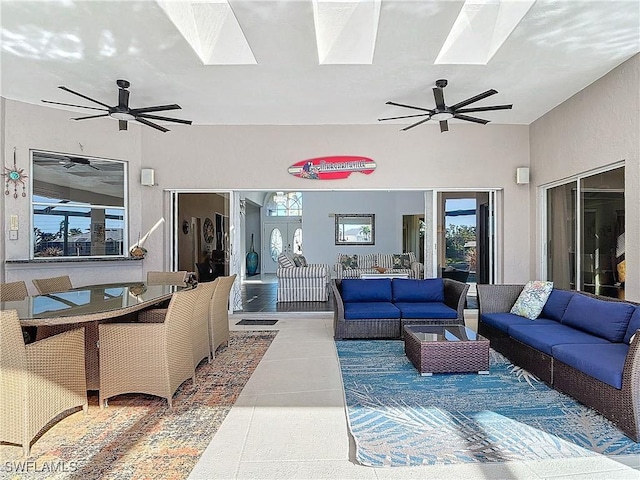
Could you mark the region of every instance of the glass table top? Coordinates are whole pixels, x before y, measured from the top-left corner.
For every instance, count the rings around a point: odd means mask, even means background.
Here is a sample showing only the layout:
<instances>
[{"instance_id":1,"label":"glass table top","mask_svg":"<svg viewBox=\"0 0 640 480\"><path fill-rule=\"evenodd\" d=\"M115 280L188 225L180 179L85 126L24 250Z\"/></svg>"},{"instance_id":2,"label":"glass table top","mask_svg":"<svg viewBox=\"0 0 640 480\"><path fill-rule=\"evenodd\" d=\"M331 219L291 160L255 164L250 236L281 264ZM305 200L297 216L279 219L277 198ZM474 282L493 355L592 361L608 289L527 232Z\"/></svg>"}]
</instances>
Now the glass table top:
<instances>
[{"instance_id":1,"label":"glass table top","mask_svg":"<svg viewBox=\"0 0 640 480\"><path fill-rule=\"evenodd\" d=\"M405 327L405 330L411 333L422 342L444 342L467 341L472 341L485 340L485 338L479 335L474 331L465 326L457 325L411 325Z\"/></svg>"},{"instance_id":2,"label":"glass table top","mask_svg":"<svg viewBox=\"0 0 640 480\"><path fill-rule=\"evenodd\" d=\"M27 297L23 300L0 302L0 310L17 310L20 320L85 315L115 311L165 298L171 294L187 287L172 285L150 285L140 282L130 282L114 284L94 285L75 288L69 291L39 295Z\"/></svg>"}]
</instances>

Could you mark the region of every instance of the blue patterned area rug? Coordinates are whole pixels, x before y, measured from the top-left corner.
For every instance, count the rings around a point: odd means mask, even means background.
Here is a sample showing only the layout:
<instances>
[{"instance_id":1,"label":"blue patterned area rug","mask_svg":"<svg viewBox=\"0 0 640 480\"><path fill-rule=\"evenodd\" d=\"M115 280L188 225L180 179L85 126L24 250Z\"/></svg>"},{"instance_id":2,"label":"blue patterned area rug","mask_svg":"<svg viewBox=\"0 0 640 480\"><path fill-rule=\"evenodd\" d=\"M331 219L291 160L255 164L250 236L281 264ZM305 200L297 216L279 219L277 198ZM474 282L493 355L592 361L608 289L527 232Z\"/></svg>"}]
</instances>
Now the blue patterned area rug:
<instances>
[{"instance_id":1,"label":"blue patterned area rug","mask_svg":"<svg viewBox=\"0 0 640 480\"><path fill-rule=\"evenodd\" d=\"M345 392L349 426L355 441L357 462L369 466L398 466L518 461L594 456L599 454L612 455L640 455L640 446L629 439L608 420L565 395L553 390L524 370L514 366L498 353L491 351L489 375L465 374L435 374L430 377L421 377L404 354L403 341L351 341L336 341Z\"/></svg>"}]
</instances>

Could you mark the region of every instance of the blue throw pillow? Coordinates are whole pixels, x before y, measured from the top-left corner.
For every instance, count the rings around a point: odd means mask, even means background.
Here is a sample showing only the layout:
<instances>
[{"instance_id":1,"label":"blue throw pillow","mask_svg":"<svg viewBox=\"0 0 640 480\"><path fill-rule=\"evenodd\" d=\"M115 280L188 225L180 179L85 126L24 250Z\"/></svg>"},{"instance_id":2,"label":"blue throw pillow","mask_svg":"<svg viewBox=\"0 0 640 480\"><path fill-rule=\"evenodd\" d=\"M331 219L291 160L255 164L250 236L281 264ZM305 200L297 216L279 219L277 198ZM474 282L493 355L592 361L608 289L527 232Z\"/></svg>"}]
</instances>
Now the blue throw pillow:
<instances>
[{"instance_id":1,"label":"blue throw pillow","mask_svg":"<svg viewBox=\"0 0 640 480\"><path fill-rule=\"evenodd\" d=\"M636 307L633 313L629 322L629 325L624 338L624 343L630 344L632 336L635 335L636 331L640 328L640 307Z\"/></svg>"},{"instance_id":2,"label":"blue throw pillow","mask_svg":"<svg viewBox=\"0 0 640 480\"><path fill-rule=\"evenodd\" d=\"M562 324L577 328L584 331L608 340L612 342L622 342L628 329L630 319L635 309L631 304L622 302L608 301L590 297L580 294L575 294L570 301L562 319Z\"/></svg>"},{"instance_id":3,"label":"blue throw pillow","mask_svg":"<svg viewBox=\"0 0 640 480\"><path fill-rule=\"evenodd\" d=\"M406 279L394 278L392 284L394 302L444 302L444 283L441 278L425 279Z\"/></svg>"},{"instance_id":4,"label":"blue throw pillow","mask_svg":"<svg viewBox=\"0 0 640 480\"><path fill-rule=\"evenodd\" d=\"M386 278L382 279L346 279L342 280L341 296L344 302L391 302L392 298L391 279Z\"/></svg>"},{"instance_id":5,"label":"blue throw pillow","mask_svg":"<svg viewBox=\"0 0 640 480\"><path fill-rule=\"evenodd\" d=\"M557 289L553 289L542 310L540 317L557 321L561 321L569 302L575 293L574 291L570 291Z\"/></svg>"}]
</instances>

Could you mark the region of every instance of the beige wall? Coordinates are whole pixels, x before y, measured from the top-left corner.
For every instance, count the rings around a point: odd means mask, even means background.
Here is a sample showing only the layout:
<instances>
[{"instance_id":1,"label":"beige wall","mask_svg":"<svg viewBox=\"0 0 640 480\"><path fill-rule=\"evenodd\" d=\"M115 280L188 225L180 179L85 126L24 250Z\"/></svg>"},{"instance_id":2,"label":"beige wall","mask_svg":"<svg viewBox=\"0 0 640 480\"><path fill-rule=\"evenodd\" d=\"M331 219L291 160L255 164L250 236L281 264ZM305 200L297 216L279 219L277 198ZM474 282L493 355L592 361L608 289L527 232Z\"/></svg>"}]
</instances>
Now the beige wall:
<instances>
[{"instance_id":1,"label":"beige wall","mask_svg":"<svg viewBox=\"0 0 640 480\"><path fill-rule=\"evenodd\" d=\"M536 187L581 173L625 160L626 259L627 269L625 294L627 299L640 301L640 203L640 55L636 55L542 117L530 126L531 172L532 184ZM534 235L533 245L537 247L531 251L532 275L539 276L542 262L540 248L542 227L539 216L539 188L531 188L530 228Z\"/></svg>"},{"instance_id":2,"label":"beige wall","mask_svg":"<svg viewBox=\"0 0 640 480\"><path fill-rule=\"evenodd\" d=\"M349 190L368 189L379 190L457 188L477 189L496 188L503 189L504 211L500 220L507 230L501 260L505 282L521 282L529 279L531 269L527 253L530 249L529 188L515 184L515 167L529 165L529 126L452 124L449 132L441 134L436 123L400 133L401 125L338 126L171 126L171 132L165 134L131 123L127 132L119 132L115 120L99 119L76 122L68 119L73 115L60 110L7 100L5 112L5 142L3 152L5 164L14 146L18 148L18 163L21 168L29 166L28 150L32 148L124 160L129 164L129 240L135 242L139 231L144 235L162 216L168 221L169 209L167 189L216 189L283 190L298 189ZM378 169L371 175L352 174L348 179L322 182L299 179L288 174L287 169L291 164L307 158L338 154L369 156L377 162ZM3 199L4 223L8 223L8 214L19 213L21 220L20 240L6 242L2 254L5 259L26 259L29 255L29 203L27 199L17 201ZM143 272L166 268L168 255L168 222L149 238L145 246L149 252L143 263ZM155 168L157 187L144 187L139 185L140 168ZM95 270L83 273L83 283L90 283L101 276Z\"/></svg>"}]
</instances>

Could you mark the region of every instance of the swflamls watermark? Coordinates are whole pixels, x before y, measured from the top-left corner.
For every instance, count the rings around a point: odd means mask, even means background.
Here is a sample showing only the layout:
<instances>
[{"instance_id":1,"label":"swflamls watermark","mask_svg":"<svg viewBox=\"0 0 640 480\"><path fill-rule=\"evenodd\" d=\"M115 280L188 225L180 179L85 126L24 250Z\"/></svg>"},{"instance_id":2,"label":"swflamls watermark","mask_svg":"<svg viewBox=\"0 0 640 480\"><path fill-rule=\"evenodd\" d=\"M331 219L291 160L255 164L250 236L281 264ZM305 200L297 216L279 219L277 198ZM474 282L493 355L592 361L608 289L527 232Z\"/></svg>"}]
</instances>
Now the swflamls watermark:
<instances>
[{"instance_id":1,"label":"swflamls watermark","mask_svg":"<svg viewBox=\"0 0 640 480\"><path fill-rule=\"evenodd\" d=\"M79 467L78 462L74 461L47 461L43 462L29 461L8 461L1 465L3 466L1 470L7 473L67 473L76 472Z\"/></svg>"}]
</instances>

